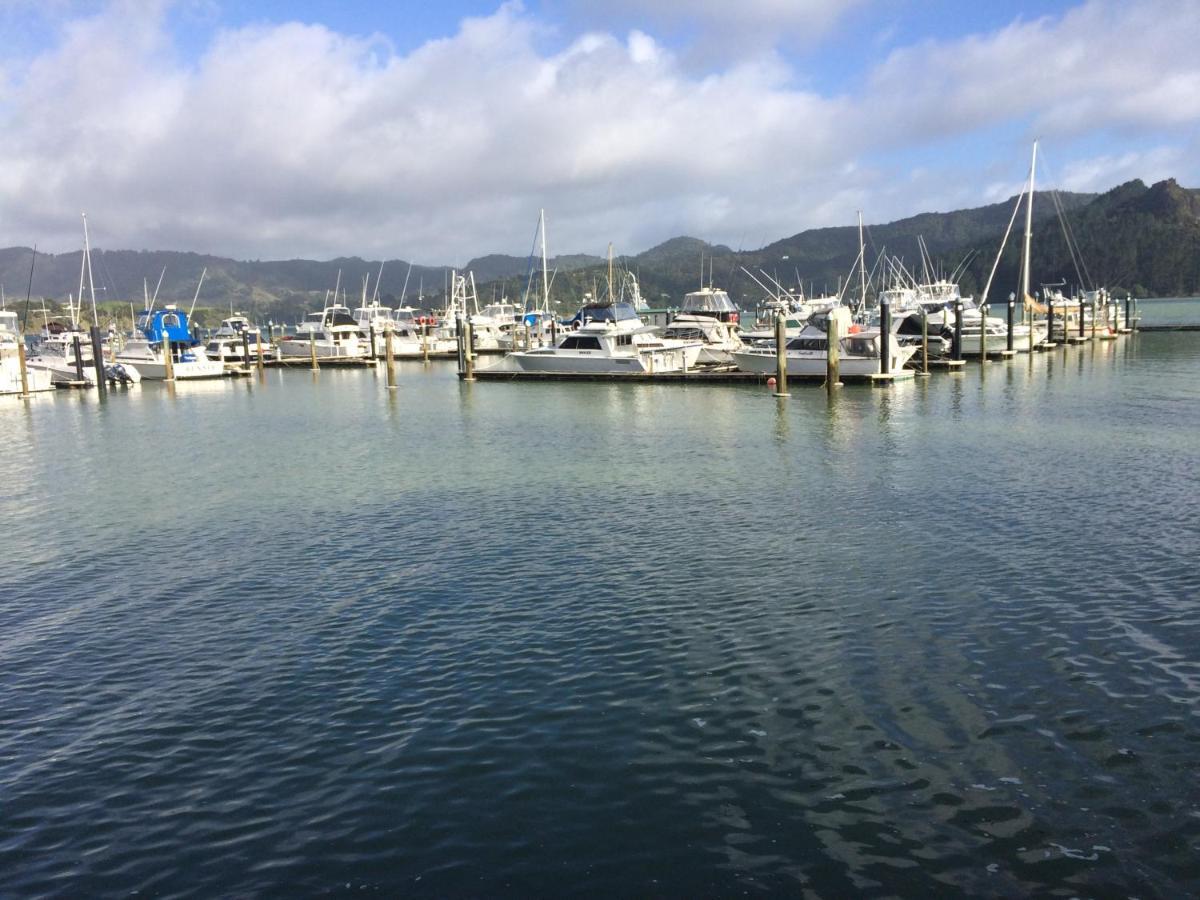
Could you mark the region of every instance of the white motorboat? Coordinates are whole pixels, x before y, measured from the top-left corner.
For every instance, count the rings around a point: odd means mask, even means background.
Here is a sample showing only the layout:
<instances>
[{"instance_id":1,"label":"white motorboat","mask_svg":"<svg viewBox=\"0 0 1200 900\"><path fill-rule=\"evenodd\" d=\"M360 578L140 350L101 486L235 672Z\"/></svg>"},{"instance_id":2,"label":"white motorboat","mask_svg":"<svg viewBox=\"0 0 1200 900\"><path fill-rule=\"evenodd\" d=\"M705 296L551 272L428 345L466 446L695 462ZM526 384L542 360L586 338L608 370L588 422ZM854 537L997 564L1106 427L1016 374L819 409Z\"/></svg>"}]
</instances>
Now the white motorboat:
<instances>
[{"instance_id":1,"label":"white motorboat","mask_svg":"<svg viewBox=\"0 0 1200 900\"><path fill-rule=\"evenodd\" d=\"M666 339L643 324L631 303L592 303L580 310L577 320L580 324L576 330L564 331L555 345L510 354L508 358L516 362L524 372L587 374L657 373L686 371L695 366L703 346L702 342Z\"/></svg>"},{"instance_id":2,"label":"white motorboat","mask_svg":"<svg viewBox=\"0 0 1200 900\"><path fill-rule=\"evenodd\" d=\"M347 306L328 306L320 313L308 313L297 329L296 334L283 338L277 346L283 357L309 357L315 344L317 358L364 358L369 352L369 343Z\"/></svg>"},{"instance_id":3,"label":"white motorboat","mask_svg":"<svg viewBox=\"0 0 1200 900\"><path fill-rule=\"evenodd\" d=\"M852 331L839 338L839 369L841 376L866 377L876 374L898 374L916 351L916 347L903 345L893 339L888 342L888 360L886 366L881 365L882 344L880 331L877 327ZM788 373L797 376L825 376L828 364L828 316L813 316L797 336L789 338L786 343L786 368ZM773 375L778 365L775 345L756 345L733 353L733 360L739 370Z\"/></svg>"},{"instance_id":4,"label":"white motorboat","mask_svg":"<svg viewBox=\"0 0 1200 900\"><path fill-rule=\"evenodd\" d=\"M205 341L204 352L208 359L219 361L226 365L239 368L253 365L257 359L259 342L263 343L263 357L272 357L275 349L262 338L261 329L253 324L248 318L242 315L233 315L221 321L221 326ZM246 359L244 350L248 347L250 356Z\"/></svg>"},{"instance_id":5,"label":"white motorboat","mask_svg":"<svg viewBox=\"0 0 1200 900\"><path fill-rule=\"evenodd\" d=\"M0 310L0 394L20 393L22 389L19 342L24 340L19 327L17 314L10 310ZM32 368L27 365L25 383L29 391L46 391L54 388L49 371Z\"/></svg>"},{"instance_id":6,"label":"white motorboat","mask_svg":"<svg viewBox=\"0 0 1200 900\"><path fill-rule=\"evenodd\" d=\"M732 363L732 352L742 349L743 342L738 332L740 313L725 291L710 286L686 294L678 314L674 315L662 332L664 338L686 341L700 341L704 345L697 360L700 364L717 365Z\"/></svg>"},{"instance_id":7,"label":"white motorboat","mask_svg":"<svg viewBox=\"0 0 1200 900\"><path fill-rule=\"evenodd\" d=\"M167 358L169 354L173 376L175 380L217 378L225 375L225 367L221 362L208 359L200 342L192 336L187 313L173 305L168 305L161 310L144 310L137 319L138 334L116 353L116 362L126 365L131 364L137 368L144 380L165 380L167 376Z\"/></svg>"},{"instance_id":8,"label":"white motorboat","mask_svg":"<svg viewBox=\"0 0 1200 900\"><path fill-rule=\"evenodd\" d=\"M95 386L96 374L91 337L75 324L66 326L58 322L48 322L43 329L42 336L28 360L29 368L49 371L52 383L66 385L83 382L91 386ZM102 368L107 382L114 384L131 384L140 382L141 374L134 364L102 360Z\"/></svg>"}]
</instances>

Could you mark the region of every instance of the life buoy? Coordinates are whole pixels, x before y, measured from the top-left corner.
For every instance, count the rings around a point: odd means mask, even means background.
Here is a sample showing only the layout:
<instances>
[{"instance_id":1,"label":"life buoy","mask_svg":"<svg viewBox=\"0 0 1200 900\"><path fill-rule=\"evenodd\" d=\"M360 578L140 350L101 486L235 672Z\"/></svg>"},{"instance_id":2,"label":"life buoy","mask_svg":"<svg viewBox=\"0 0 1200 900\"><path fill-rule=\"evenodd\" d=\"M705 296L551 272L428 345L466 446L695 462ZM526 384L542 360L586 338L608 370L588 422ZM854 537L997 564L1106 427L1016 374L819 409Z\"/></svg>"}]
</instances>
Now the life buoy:
<instances>
[{"instance_id":1,"label":"life buoy","mask_svg":"<svg viewBox=\"0 0 1200 900\"><path fill-rule=\"evenodd\" d=\"M856 334L861 332L862 330L861 326L856 323L849 325L848 334Z\"/></svg>"}]
</instances>

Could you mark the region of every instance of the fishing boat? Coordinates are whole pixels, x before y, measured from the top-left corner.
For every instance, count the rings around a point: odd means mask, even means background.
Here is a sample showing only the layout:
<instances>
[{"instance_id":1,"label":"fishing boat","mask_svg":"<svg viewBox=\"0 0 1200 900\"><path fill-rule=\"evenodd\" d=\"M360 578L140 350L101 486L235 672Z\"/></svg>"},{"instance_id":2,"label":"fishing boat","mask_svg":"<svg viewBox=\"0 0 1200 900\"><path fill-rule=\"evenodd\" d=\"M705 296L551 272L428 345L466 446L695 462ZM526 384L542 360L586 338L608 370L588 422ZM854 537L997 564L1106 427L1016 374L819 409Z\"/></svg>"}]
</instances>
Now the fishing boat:
<instances>
[{"instance_id":1,"label":"fishing boat","mask_svg":"<svg viewBox=\"0 0 1200 900\"><path fill-rule=\"evenodd\" d=\"M218 378L225 374L225 366L219 361L211 360L205 355L202 343L193 336L187 313L172 303L159 310L148 309L139 314L136 321L137 333L117 353L116 362L136 366L142 377L149 380L165 380L167 376L168 354L174 380Z\"/></svg>"},{"instance_id":2,"label":"fishing boat","mask_svg":"<svg viewBox=\"0 0 1200 900\"><path fill-rule=\"evenodd\" d=\"M732 353L743 348L743 342L738 332L739 311L726 292L709 286L685 295L680 311L674 315L661 333L664 338L688 342L699 341L703 344L698 360L698 364L717 365L732 363Z\"/></svg>"},{"instance_id":3,"label":"fishing boat","mask_svg":"<svg viewBox=\"0 0 1200 900\"><path fill-rule=\"evenodd\" d=\"M683 341L664 338L655 329L645 326L630 303L598 302L584 306L577 317L579 328L564 332L552 346L511 353L508 358L526 372L589 374L660 373L686 371L696 365L703 346L701 341Z\"/></svg>"},{"instance_id":4,"label":"fishing boat","mask_svg":"<svg viewBox=\"0 0 1200 900\"><path fill-rule=\"evenodd\" d=\"M882 365L882 343L879 327L850 326L848 333L838 339L840 375L855 377L866 377L877 374L898 374L916 351L916 347L903 345L894 340L888 340L888 364ZM826 375L828 363L828 323L830 314L812 315L798 335L786 341L786 366L788 374L814 377ZM760 344L732 353L734 363L740 371L773 374L778 366L776 346L769 344Z\"/></svg>"},{"instance_id":5,"label":"fishing boat","mask_svg":"<svg viewBox=\"0 0 1200 900\"><path fill-rule=\"evenodd\" d=\"M94 387L96 380L96 373L91 336L82 330L77 322L63 322L49 319L43 328L41 337L27 361L28 368L47 371L55 385L66 385L83 383ZM102 360L102 369L106 381L111 384L132 384L140 382L141 374L135 365L112 360L106 361Z\"/></svg>"},{"instance_id":6,"label":"fishing boat","mask_svg":"<svg viewBox=\"0 0 1200 900\"><path fill-rule=\"evenodd\" d=\"M219 361L228 366L239 368L251 365L257 357L259 343L263 342L263 356L271 356L275 349L262 340L261 330L243 315L237 314L223 319L219 328L205 341L204 352L208 359ZM245 351L248 347L250 358L245 358Z\"/></svg>"},{"instance_id":7,"label":"fishing boat","mask_svg":"<svg viewBox=\"0 0 1200 900\"><path fill-rule=\"evenodd\" d=\"M296 333L281 340L278 346L283 357L309 357L315 344L317 358L365 358L369 351L369 344L358 323L348 307L339 305L327 306L320 312L309 313L298 326Z\"/></svg>"}]
</instances>

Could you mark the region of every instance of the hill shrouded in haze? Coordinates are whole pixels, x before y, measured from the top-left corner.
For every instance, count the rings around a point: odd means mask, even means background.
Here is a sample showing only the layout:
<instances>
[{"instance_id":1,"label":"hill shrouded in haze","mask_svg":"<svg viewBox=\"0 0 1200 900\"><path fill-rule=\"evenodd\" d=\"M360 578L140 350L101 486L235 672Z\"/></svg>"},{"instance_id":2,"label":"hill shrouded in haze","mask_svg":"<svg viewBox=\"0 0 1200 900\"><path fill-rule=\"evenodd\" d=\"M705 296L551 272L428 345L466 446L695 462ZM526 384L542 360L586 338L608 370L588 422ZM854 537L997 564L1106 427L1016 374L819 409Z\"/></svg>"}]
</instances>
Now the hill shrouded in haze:
<instances>
[{"instance_id":1,"label":"hill shrouded in haze","mask_svg":"<svg viewBox=\"0 0 1200 900\"><path fill-rule=\"evenodd\" d=\"M1167 180L1148 187L1136 179L1100 195L1039 192L1034 197L1033 285L1065 281L1071 286L1103 286L1144 296L1200 295L1200 192ZM158 301L190 305L202 272L207 272L197 305L218 310L235 309L261 319L291 321L321 304L339 280L351 306L357 304L368 276L372 294L381 263L362 259L245 261L181 252L96 249L91 253L98 301L141 304L144 282L152 294L165 267ZM677 237L639 254L619 257L616 264L637 274L643 295L652 306L670 305L711 277L744 307L753 307L764 293L743 270L816 291L833 290L850 275L859 253L858 228L851 225L807 230L752 251L739 251L687 237ZM960 268L963 293L978 294L991 268L1016 198L1001 203L946 213L925 213L865 229L868 267L883 253L900 259L907 270L921 278L928 264L945 276ZM386 260L378 290L386 304L441 305L450 268ZM481 303L502 295L520 299L533 272L535 293L540 293L540 260L493 253L473 260L462 269L474 271ZM552 258L552 296L561 311L573 311L585 293L605 291L607 260L579 254ZM81 252L36 256L31 296L61 302L79 290ZM16 247L0 250L0 279L10 306L23 305L33 251ZM1018 289L1022 213L1001 259L990 296L995 301ZM927 254L924 262L917 239L923 240Z\"/></svg>"}]
</instances>

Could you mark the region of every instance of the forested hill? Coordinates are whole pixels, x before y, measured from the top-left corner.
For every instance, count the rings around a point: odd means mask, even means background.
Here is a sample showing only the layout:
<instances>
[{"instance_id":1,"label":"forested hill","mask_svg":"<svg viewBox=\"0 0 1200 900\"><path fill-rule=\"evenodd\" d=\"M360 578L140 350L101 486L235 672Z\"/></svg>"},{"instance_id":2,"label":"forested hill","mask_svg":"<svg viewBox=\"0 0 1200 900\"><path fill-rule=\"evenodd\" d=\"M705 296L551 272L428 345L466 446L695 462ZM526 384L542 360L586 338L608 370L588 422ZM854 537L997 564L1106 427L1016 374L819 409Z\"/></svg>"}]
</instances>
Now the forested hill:
<instances>
[{"instance_id":1,"label":"forested hill","mask_svg":"<svg viewBox=\"0 0 1200 900\"><path fill-rule=\"evenodd\" d=\"M1100 285L1139 296L1200 295L1200 192L1167 180L1149 187L1136 179L1100 195L1038 192L1034 199L1033 284ZM197 306L244 311L259 317L290 321L319 304L340 278L352 304L361 296L363 279L370 275L372 293L380 262L360 259L245 261L182 252L93 250L93 266L100 301L141 301L144 280L151 292L165 267L159 301L190 304L203 270L208 269ZM833 291L850 275L859 251L858 228L851 226L806 230L753 251L737 250L683 236L617 262L638 276L643 295L653 306L673 304L705 279L727 289L743 307L753 307L764 293L745 272L818 292ZM926 213L865 229L868 266L884 255L899 258L910 272L920 275L928 265L947 275L962 266L963 292L978 295L996 256L1016 199L948 213ZM440 304L449 268L389 260L384 264L379 296L393 306L402 295L414 306L421 296L428 307ZM572 255L551 260L552 294L562 311L573 310L585 292L604 291L608 262L592 256ZM522 296L530 269L540 270L540 261L494 253L471 261L464 268L475 272L481 302L500 295ZM81 254L38 255L33 273L33 295L60 301L78 291ZM30 248L0 248L0 281L11 306L24 299L30 271ZM998 268L990 299L998 300L1017 290L1022 214ZM928 258L923 260L918 239L924 242Z\"/></svg>"}]
</instances>

